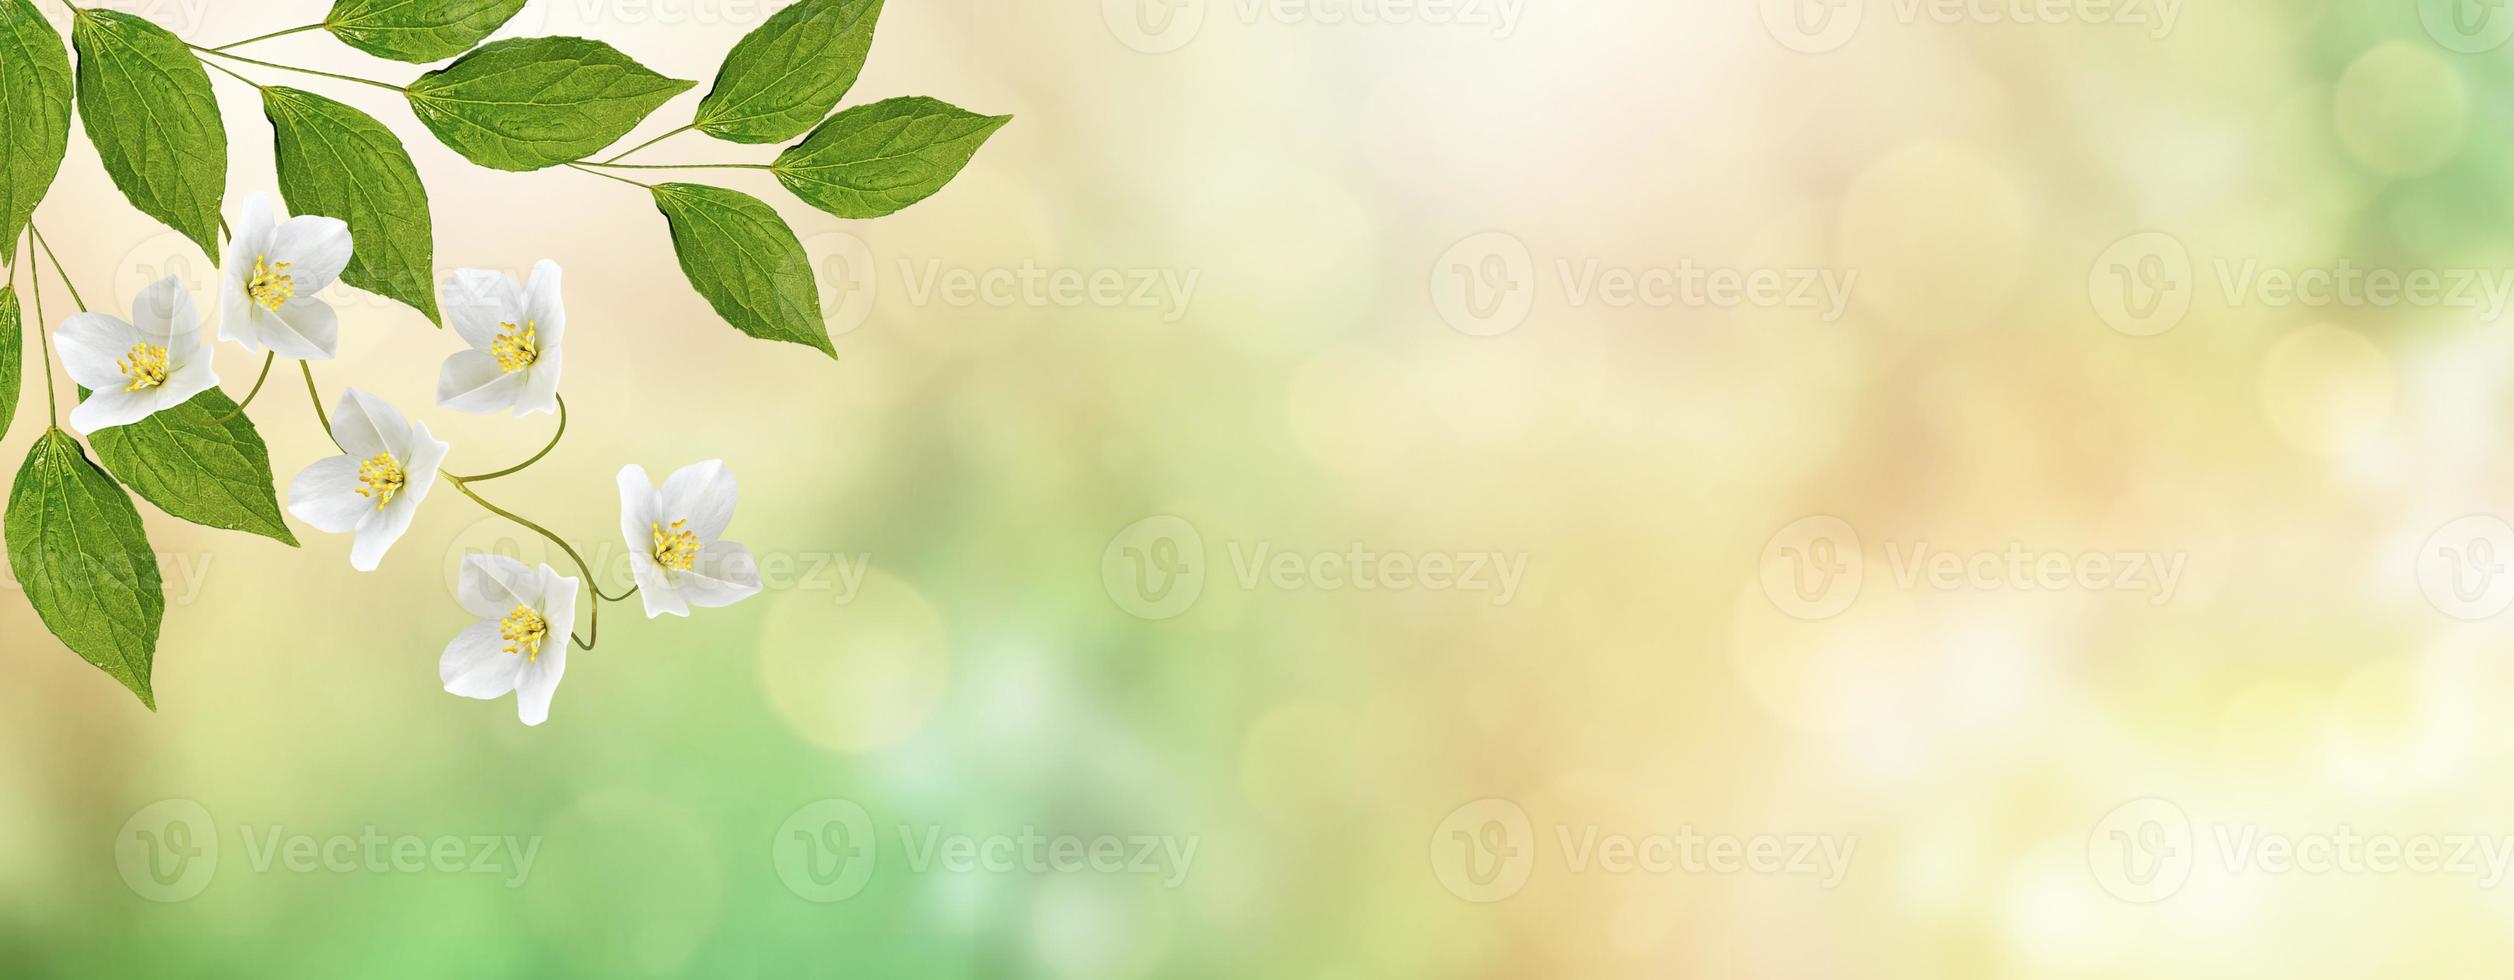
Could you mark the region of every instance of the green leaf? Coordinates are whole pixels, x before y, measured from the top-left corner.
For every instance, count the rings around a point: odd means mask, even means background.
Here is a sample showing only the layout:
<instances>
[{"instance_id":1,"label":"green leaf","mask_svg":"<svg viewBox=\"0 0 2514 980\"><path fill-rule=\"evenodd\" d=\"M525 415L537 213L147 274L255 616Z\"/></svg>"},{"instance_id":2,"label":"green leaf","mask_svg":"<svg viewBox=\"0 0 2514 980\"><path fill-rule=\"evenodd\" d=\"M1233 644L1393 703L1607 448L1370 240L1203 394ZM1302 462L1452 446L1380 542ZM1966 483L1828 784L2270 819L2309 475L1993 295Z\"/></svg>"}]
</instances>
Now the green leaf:
<instances>
[{"instance_id":1,"label":"green leaf","mask_svg":"<svg viewBox=\"0 0 2514 980\"><path fill-rule=\"evenodd\" d=\"M822 315L810 261L795 234L768 204L736 191L704 185L669 183L652 188L658 207L668 219L678 259L689 281L728 323L750 336L805 345L836 356Z\"/></svg>"},{"instance_id":2,"label":"green leaf","mask_svg":"<svg viewBox=\"0 0 2514 980\"><path fill-rule=\"evenodd\" d=\"M783 151L771 167L782 184L811 205L841 218L874 218L892 214L937 193L964 168L991 135L1011 120L1011 116L982 116L930 98L908 96L853 108L830 118L802 142Z\"/></svg>"},{"instance_id":3,"label":"green leaf","mask_svg":"<svg viewBox=\"0 0 2514 980\"><path fill-rule=\"evenodd\" d=\"M75 653L131 689L151 711L156 707L151 687L152 667L166 601L162 581L138 512L120 486L88 460L74 439L56 428L38 439L17 476L2 525L11 569L46 627Z\"/></svg>"},{"instance_id":4,"label":"green leaf","mask_svg":"<svg viewBox=\"0 0 2514 980\"><path fill-rule=\"evenodd\" d=\"M751 144L779 142L799 135L827 116L859 77L869 53L883 0L804 0L778 12L744 38L729 53L712 88L697 110L695 127L722 140Z\"/></svg>"},{"instance_id":5,"label":"green leaf","mask_svg":"<svg viewBox=\"0 0 2514 980\"><path fill-rule=\"evenodd\" d=\"M0 262L14 263L15 249L33 212L56 177L65 155L71 115L72 79L68 56L56 31L29 0L0 0L0 155L0 238Z\"/></svg>"},{"instance_id":6,"label":"green leaf","mask_svg":"<svg viewBox=\"0 0 2514 980\"><path fill-rule=\"evenodd\" d=\"M339 0L325 19L324 27L346 44L377 57L421 64L452 58L472 49L521 10L527 0L434 0L428 3L411 0Z\"/></svg>"},{"instance_id":7,"label":"green leaf","mask_svg":"<svg viewBox=\"0 0 2514 980\"><path fill-rule=\"evenodd\" d=\"M161 411L137 423L97 431L89 436L101 464L138 494L171 516L205 526L262 535L293 547L299 545L281 515L268 450L253 424L223 392L213 388L170 410Z\"/></svg>"},{"instance_id":8,"label":"green leaf","mask_svg":"<svg viewBox=\"0 0 2514 980\"><path fill-rule=\"evenodd\" d=\"M614 143L665 102L696 83L660 76L603 42L567 37L509 39L485 45L443 69L424 75L410 86L407 96L419 118L441 141L480 166L509 171L529 171L580 160Z\"/></svg>"},{"instance_id":9,"label":"green leaf","mask_svg":"<svg viewBox=\"0 0 2514 980\"><path fill-rule=\"evenodd\" d=\"M181 39L144 19L113 11L86 7L74 16L73 41L79 56L76 77L77 100L86 131L109 175L135 207L194 240L214 262L218 256L219 207L227 174L226 138L207 74Z\"/></svg>"},{"instance_id":10,"label":"green leaf","mask_svg":"<svg viewBox=\"0 0 2514 980\"><path fill-rule=\"evenodd\" d=\"M0 437L5 437L18 405L22 385L23 331L21 308L13 284L0 285Z\"/></svg>"},{"instance_id":11,"label":"green leaf","mask_svg":"<svg viewBox=\"0 0 2514 980\"><path fill-rule=\"evenodd\" d=\"M434 283L432 226L427 192L412 161L398 138L379 121L345 104L301 90L273 86L264 90L265 109L275 132L278 182L291 214L334 217L346 222L356 249L341 278L349 284L409 305L434 322L441 322Z\"/></svg>"}]
</instances>

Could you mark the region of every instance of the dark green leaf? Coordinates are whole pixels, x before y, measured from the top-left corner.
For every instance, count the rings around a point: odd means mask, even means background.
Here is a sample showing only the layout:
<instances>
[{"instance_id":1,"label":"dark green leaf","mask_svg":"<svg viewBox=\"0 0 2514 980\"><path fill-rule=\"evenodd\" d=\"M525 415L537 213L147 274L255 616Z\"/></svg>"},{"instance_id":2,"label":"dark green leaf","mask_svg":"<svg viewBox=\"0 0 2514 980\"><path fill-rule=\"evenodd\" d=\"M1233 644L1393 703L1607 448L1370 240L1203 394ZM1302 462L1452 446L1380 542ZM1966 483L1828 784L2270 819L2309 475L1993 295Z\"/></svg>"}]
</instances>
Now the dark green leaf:
<instances>
[{"instance_id":1,"label":"dark green leaf","mask_svg":"<svg viewBox=\"0 0 2514 980\"><path fill-rule=\"evenodd\" d=\"M86 132L115 183L137 208L194 240L214 261L218 255L219 208L227 173L226 138L207 74L181 39L144 19L113 11L87 8L74 15L73 40L79 56L76 77L77 100Z\"/></svg>"},{"instance_id":2,"label":"dark green leaf","mask_svg":"<svg viewBox=\"0 0 2514 980\"><path fill-rule=\"evenodd\" d=\"M160 573L137 511L119 484L89 461L74 439L55 428L36 441L12 488L3 524L11 569L46 627L78 656L116 678L153 711L152 668L166 601Z\"/></svg>"},{"instance_id":3,"label":"dark green leaf","mask_svg":"<svg viewBox=\"0 0 2514 980\"><path fill-rule=\"evenodd\" d=\"M483 167L513 171L536 170L582 159L616 142L659 106L695 83L656 74L605 43L578 38L546 37L504 40L485 45L443 69L424 75L410 86L408 98L420 119L442 142Z\"/></svg>"},{"instance_id":4,"label":"dark green leaf","mask_svg":"<svg viewBox=\"0 0 2514 980\"><path fill-rule=\"evenodd\" d=\"M71 115L72 78L67 54L54 28L28 0L0 0L0 155L0 238L0 262L14 262L15 250L32 213L56 177L65 154Z\"/></svg>"},{"instance_id":5,"label":"dark green leaf","mask_svg":"<svg viewBox=\"0 0 2514 980\"><path fill-rule=\"evenodd\" d=\"M440 321L434 280L432 227L427 192L414 165L398 138L377 120L345 104L304 91L273 86L264 91L265 108L275 133L278 182L291 214L335 217L347 223L355 248L342 280L412 307L434 322Z\"/></svg>"},{"instance_id":6,"label":"dark green leaf","mask_svg":"<svg viewBox=\"0 0 2514 980\"><path fill-rule=\"evenodd\" d=\"M5 437L18 405L22 382L23 336L22 314L18 298L12 285L0 285L0 437Z\"/></svg>"},{"instance_id":7,"label":"dark green leaf","mask_svg":"<svg viewBox=\"0 0 2514 980\"><path fill-rule=\"evenodd\" d=\"M825 117L857 80L867 59L883 0L803 0L775 14L739 42L728 55L712 88L697 110L695 127L715 137L739 143L773 143L800 135Z\"/></svg>"},{"instance_id":8,"label":"dark green leaf","mask_svg":"<svg viewBox=\"0 0 2514 980\"><path fill-rule=\"evenodd\" d=\"M1011 120L1012 116L982 116L930 98L905 97L853 108L830 118L802 142L780 154L772 167L781 183L810 204L841 218L873 218L891 214L937 193L962 170L991 135Z\"/></svg>"},{"instance_id":9,"label":"dark green leaf","mask_svg":"<svg viewBox=\"0 0 2514 980\"><path fill-rule=\"evenodd\" d=\"M323 25L343 42L376 57L421 64L452 58L473 48L522 9L525 0L338 0Z\"/></svg>"},{"instance_id":10,"label":"dark green leaf","mask_svg":"<svg viewBox=\"0 0 2514 980\"><path fill-rule=\"evenodd\" d=\"M171 516L205 526L263 535L294 547L298 544L281 514L267 448L254 426L228 396L214 388L173 409L159 412L135 424L99 430L89 436L101 464L138 494Z\"/></svg>"},{"instance_id":11,"label":"dark green leaf","mask_svg":"<svg viewBox=\"0 0 2514 980\"><path fill-rule=\"evenodd\" d=\"M689 281L727 322L752 337L802 344L836 356L823 319L809 258L794 233L769 205L745 194L713 186L673 183L652 188L657 204L669 221L678 259Z\"/></svg>"}]
</instances>

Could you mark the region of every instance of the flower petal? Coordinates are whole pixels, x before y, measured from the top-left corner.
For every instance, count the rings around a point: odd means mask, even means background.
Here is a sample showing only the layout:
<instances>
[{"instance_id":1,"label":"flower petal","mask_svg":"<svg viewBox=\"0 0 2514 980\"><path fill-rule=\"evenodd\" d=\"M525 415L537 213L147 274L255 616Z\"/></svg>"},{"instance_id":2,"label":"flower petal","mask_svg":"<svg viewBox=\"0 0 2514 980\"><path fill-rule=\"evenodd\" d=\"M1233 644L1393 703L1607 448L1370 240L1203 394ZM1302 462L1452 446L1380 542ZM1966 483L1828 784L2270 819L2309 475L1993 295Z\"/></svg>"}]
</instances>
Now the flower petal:
<instances>
[{"instance_id":1,"label":"flower petal","mask_svg":"<svg viewBox=\"0 0 2514 980\"><path fill-rule=\"evenodd\" d=\"M250 330L256 340L285 357L300 360L331 360L338 355L338 320L336 312L325 302L300 296L287 302L275 313L255 304L247 304L246 315Z\"/></svg>"},{"instance_id":2,"label":"flower petal","mask_svg":"<svg viewBox=\"0 0 2514 980\"><path fill-rule=\"evenodd\" d=\"M545 350L533 365L517 375L524 380L513 403L513 412L519 417L532 414L555 412L563 364L561 354L552 350Z\"/></svg>"},{"instance_id":3,"label":"flower petal","mask_svg":"<svg viewBox=\"0 0 2514 980\"><path fill-rule=\"evenodd\" d=\"M553 625L553 630L536 659L525 664L517 679L516 692L519 719L527 726L539 726L547 720L551 703L564 674L571 639Z\"/></svg>"},{"instance_id":4,"label":"flower petal","mask_svg":"<svg viewBox=\"0 0 2514 980\"><path fill-rule=\"evenodd\" d=\"M501 619L518 605L537 607L543 595L537 574L519 561L500 555L478 553L465 556L458 580L458 601L471 615L492 620Z\"/></svg>"},{"instance_id":5,"label":"flower petal","mask_svg":"<svg viewBox=\"0 0 2514 980\"><path fill-rule=\"evenodd\" d=\"M360 459L346 455L320 459L299 473L290 484L288 509L291 514L322 531L329 533L350 533L377 508L370 499L357 495Z\"/></svg>"},{"instance_id":6,"label":"flower petal","mask_svg":"<svg viewBox=\"0 0 2514 980\"><path fill-rule=\"evenodd\" d=\"M119 363L141 339L135 328L120 319L103 314L83 313L69 317L55 333L54 338L65 370L79 385L95 390L118 389L128 384Z\"/></svg>"},{"instance_id":7,"label":"flower petal","mask_svg":"<svg viewBox=\"0 0 2514 980\"><path fill-rule=\"evenodd\" d=\"M647 616L651 620L666 615L688 617L689 609L678 584L646 551L646 545L641 545L630 553L629 558L632 573Z\"/></svg>"},{"instance_id":8,"label":"flower petal","mask_svg":"<svg viewBox=\"0 0 2514 980\"><path fill-rule=\"evenodd\" d=\"M700 608L719 608L732 605L759 593L762 587L757 561L745 546L728 542L717 542L706 546L694 568L680 573L681 592L688 605Z\"/></svg>"},{"instance_id":9,"label":"flower petal","mask_svg":"<svg viewBox=\"0 0 2514 980\"><path fill-rule=\"evenodd\" d=\"M566 318L562 289L562 271L556 262L545 259L536 264L523 291L522 314L534 326L538 347L544 355L554 352L561 346L566 328Z\"/></svg>"},{"instance_id":10,"label":"flower petal","mask_svg":"<svg viewBox=\"0 0 2514 980\"><path fill-rule=\"evenodd\" d=\"M652 548L651 530L659 515L657 491L642 466L631 464L618 471L617 480L621 502L621 530L631 555L650 552Z\"/></svg>"},{"instance_id":11,"label":"flower petal","mask_svg":"<svg viewBox=\"0 0 2514 980\"><path fill-rule=\"evenodd\" d=\"M139 392L127 392L116 386L95 390L72 411L69 421L72 428L82 434L91 434L104 429L128 425L146 418L157 410L154 401L149 396L153 389L145 389Z\"/></svg>"},{"instance_id":12,"label":"flower petal","mask_svg":"<svg viewBox=\"0 0 2514 980\"><path fill-rule=\"evenodd\" d=\"M512 409L528 382L524 374L505 372L494 355L480 350L464 350L451 355L442 366L437 387L437 401L440 406L462 412L480 415L494 414Z\"/></svg>"},{"instance_id":13,"label":"flower petal","mask_svg":"<svg viewBox=\"0 0 2514 980\"><path fill-rule=\"evenodd\" d=\"M671 520L686 520L702 544L718 540L729 526L738 497L738 486L734 477L720 460L710 460L679 469L667 481L661 491L661 512Z\"/></svg>"},{"instance_id":14,"label":"flower petal","mask_svg":"<svg viewBox=\"0 0 2514 980\"><path fill-rule=\"evenodd\" d=\"M523 656L506 653L500 620L489 619L474 624L459 633L444 651L440 660L440 678L446 692L467 698L491 700L515 691L525 662Z\"/></svg>"},{"instance_id":15,"label":"flower petal","mask_svg":"<svg viewBox=\"0 0 2514 980\"><path fill-rule=\"evenodd\" d=\"M183 287L178 277L170 275L147 286L134 298L131 326L150 342L173 349L187 335L197 344L199 329L199 314L190 295Z\"/></svg>"},{"instance_id":16,"label":"flower petal","mask_svg":"<svg viewBox=\"0 0 2514 980\"><path fill-rule=\"evenodd\" d=\"M538 607L554 633L571 634L577 621L576 612L582 587L581 580L564 576L546 564L539 569Z\"/></svg>"},{"instance_id":17,"label":"flower petal","mask_svg":"<svg viewBox=\"0 0 2514 980\"><path fill-rule=\"evenodd\" d=\"M356 389L345 389L332 417L332 436L347 454L362 460L380 453L388 453L408 467L410 424L403 415L382 399Z\"/></svg>"},{"instance_id":18,"label":"flower petal","mask_svg":"<svg viewBox=\"0 0 2514 980\"><path fill-rule=\"evenodd\" d=\"M307 297L327 287L337 280L352 256L352 241L346 223L337 218L317 216L298 216L279 225L274 234L271 249L273 260L291 264L285 273L292 278L296 297Z\"/></svg>"},{"instance_id":19,"label":"flower petal","mask_svg":"<svg viewBox=\"0 0 2514 980\"><path fill-rule=\"evenodd\" d=\"M481 269L458 269L440 285L440 299L445 315L460 336L474 348L483 351L490 350L504 323L514 321L524 313L523 293L510 278L496 271Z\"/></svg>"},{"instance_id":20,"label":"flower petal","mask_svg":"<svg viewBox=\"0 0 2514 980\"><path fill-rule=\"evenodd\" d=\"M351 557L352 567L362 573L376 570L393 545L407 532L415 516L415 506L405 503L406 494L396 494L392 501L368 514L355 529Z\"/></svg>"}]
</instances>

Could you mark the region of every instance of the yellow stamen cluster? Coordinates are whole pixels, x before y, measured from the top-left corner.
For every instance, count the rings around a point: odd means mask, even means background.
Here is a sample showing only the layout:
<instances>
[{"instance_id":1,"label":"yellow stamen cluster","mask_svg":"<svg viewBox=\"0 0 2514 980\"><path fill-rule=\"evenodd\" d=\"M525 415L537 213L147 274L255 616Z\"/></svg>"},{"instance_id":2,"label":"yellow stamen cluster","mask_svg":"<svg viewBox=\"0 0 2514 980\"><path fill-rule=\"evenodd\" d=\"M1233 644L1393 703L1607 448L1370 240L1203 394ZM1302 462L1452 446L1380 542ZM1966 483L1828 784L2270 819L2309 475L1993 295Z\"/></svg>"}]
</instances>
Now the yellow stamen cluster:
<instances>
[{"instance_id":1,"label":"yellow stamen cluster","mask_svg":"<svg viewBox=\"0 0 2514 980\"><path fill-rule=\"evenodd\" d=\"M510 322L501 324L502 334L493 341L492 351L504 373L515 373L531 366L538 361L537 332L537 321L527 321L521 326Z\"/></svg>"},{"instance_id":2,"label":"yellow stamen cluster","mask_svg":"<svg viewBox=\"0 0 2514 980\"><path fill-rule=\"evenodd\" d=\"M276 313L295 295L294 277L287 272L293 263L270 263L266 256L258 256L246 285L246 290L251 300L272 313Z\"/></svg>"},{"instance_id":3,"label":"yellow stamen cluster","mask_svg":"<svg viewBox=\"0 0 2514 980\"><path fill-rule=\"evenodd\" d=\"M659 523L652 524L653 547L652 557L661 567L679 571L686 571L694 567L701 549L697 536L686 528L687 520L676 520L668 530Z\"/></svg>"},{"instance_id":4,"label":"yellow stamen cluster","mask_svg":"<svg viewBox=\"0 0 2514 980\"><path fill-rule=\"evenodd\" d=\"M506 642L505 653L523 655L529 662L535 662L547 636L548 624L542 616L526 606L518 604L501 621L501 636Z\"/></svg>"},{"instance_id":5,"label":"yellow stamen cluster","mask_svg":"<svg viewBox=\"0 0 2514 980\"><path fill-rule=\"evenodd\" d=\"M134 392L162 385L167 380L169 368L167 348L142 342L131 348L128 357L118 362L121 372L131 380L124 391Z\"/></svg>"},{"instance_id":6,"label":"yellow stamen cluster","mask_svg":"<svg viewBox=\"0 0 2514 980\"><path fill-rule=\"evenodd\" d=\"M380 511L404 487L406 478L403 467L387 453L379 453L360 464L359 479L364 487L356 491L359 495L374 498Z\"/></svg>"}]
</instances>

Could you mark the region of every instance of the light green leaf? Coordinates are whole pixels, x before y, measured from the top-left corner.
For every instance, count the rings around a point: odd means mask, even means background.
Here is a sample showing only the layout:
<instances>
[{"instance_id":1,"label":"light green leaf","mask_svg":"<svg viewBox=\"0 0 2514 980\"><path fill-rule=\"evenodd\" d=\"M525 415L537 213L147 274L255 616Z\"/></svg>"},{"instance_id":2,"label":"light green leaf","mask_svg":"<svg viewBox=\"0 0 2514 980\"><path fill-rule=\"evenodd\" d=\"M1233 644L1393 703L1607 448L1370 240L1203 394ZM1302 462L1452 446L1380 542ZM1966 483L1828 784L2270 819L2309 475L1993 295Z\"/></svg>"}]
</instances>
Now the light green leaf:
<instances>
[{"instance_id":1,"label":"light green leaf","mask_svg":"<svg viewBox=\"0 0 2514 980\"><path fill-rule=\"evenodd\" d=\"M452 58L472 49L521 10L527 0L339 0L325 19L324 27L346 44L377 57L421 64Z\"/></svg>"},{"instance_id":2,"label":"light green leaf","mask_svg":"<svg viewBox=\"0 0 2514 980\"><path fill-rule=\"evenodd\" d=\"M962 170L991 135L1011 120L1011 116L982 116L927 97L905 97L852 108L827 120L802 142L782 152L771 168L782 184L811 205L841 218L873 218L889 215L937 193Z\"/></svg>"},{"instance_id":3,"label":"light green leaf","mask_svg":"<svg viewBox=\"0 0 2514 980\"><path fill-rule=\"evenodd\" d=\"M15 250L33 212L56 177L65 154L71 114L72 78L67 53L54 29L29 0L0 0L0 155L0 238L0 262L14 262Z\"/></svg>"},{"instance_id":4,"label":"light green leaf","mask_svg":"<svg viewBox=\"0 0 2514 980\"><path fill-rule=\"evenodd\" d=\"M495 41L412 83L407 96L420 120L444 143L480 166L509 171L531 171L582 159L614 143L665 102L696 84L656 74L605 43L580 38L543 37Z\"/></svg>"},{"instance_id":5,"label":"light green leaf","mask_svg":"<svg viewBox=\"0 0 2514 980\"><path fill-rule=\"evenodd\" d=\"M181 39L136 16L91 7L74 14L73 41L79 55L76 76L77 100L86 131L108 173L135 207L194 240L214 262L218 252L219 207L227 174L226 138L206 72Z\"/></svg>"},{"instance_id":6,"label":"light green leaf","mask_svg":"<svg viewBox=\"0 0 2514 980\"><path fill-rule=\"evenodd\" d=\"M795 234L768 204L730 189L672 182L652 188L657 204L668 220L679 261L689 281L727 322L752 337L802 344L836 356L822 315L810 261Z\"/></svg>"},{"instance_id":7,"label":"light green leaf","mask_svg":"<svg viewBox=\"0 0 2514 980\"><path fill-rule=\"evenodd\" d=\"M21 306L12 284L0 286L0 437L5 437L19 402L22 382L23 332Z\"/></svg>"},{"instance_id":8,"label":"light green leaf","mask_svg":"<svg viewBox=\"0 0 2514 980\"><path fill-rule=\"evenodd\" d=\"M727 56L714 85L697 110L695 127L710 135L737 143L773 143L800 135L825 117L857 80L867 60L883 0L803 0L775 14L739 42Z\"/></svg>"},{"instance_id":9,"label":"light green leaf","mask_svg":"<svg viewBox=\"0 0 2514 980\"><path fill-rule=\"evenodd\" d=\"M264 90L265 109L275 132L278 182L291 214L336 217L347 224L356 249L342 276L344 282L411 306L434 322L441 322L434 283L432 224L427 193L413 162L397 137L381 123L356 109L322 96L290 88L272 87Z\"/></svg>"},{"instance_id":10,"label":"light green leaf","mask_svg":"<svg viewBox=\"0 0 2514 980\"><path fill-rule=\"evenodd\" d=\"M37 440L15 481L3 520L10 567L45 626L76 654L128 687L153 711L152 670L165 604L163 585L138 512L119 484L89 461L74 439L56 428Z\"/></svg>"},{"instance_id":11,"label":"light green leaf","mask_svg":"<svg viewBox=\"0 0 2514 980\"><path fill-rule=\"evenodd\" d=\"M138 494L171 516L205 526L266 536L295 548L298 543L281 515L267 447L254 426L229 397L213 387L180 406L157 413L137 423L97 431L89 436L101 464Z\"/></svg>"}]
</instances>

